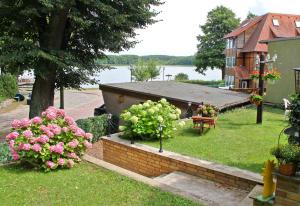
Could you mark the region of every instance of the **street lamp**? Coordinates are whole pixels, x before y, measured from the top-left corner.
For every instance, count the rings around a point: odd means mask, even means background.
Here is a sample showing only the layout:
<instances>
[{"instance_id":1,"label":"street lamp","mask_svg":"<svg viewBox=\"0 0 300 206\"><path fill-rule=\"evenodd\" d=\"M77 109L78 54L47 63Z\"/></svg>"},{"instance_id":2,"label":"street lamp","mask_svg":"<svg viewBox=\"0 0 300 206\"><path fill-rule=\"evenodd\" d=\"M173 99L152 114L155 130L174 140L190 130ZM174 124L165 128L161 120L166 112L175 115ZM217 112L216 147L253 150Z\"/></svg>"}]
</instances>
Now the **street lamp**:
<instances>
[{"instance_id":1,"label":"street lamp","mask_svg":"<svg viewBox=\"0 0 300 206\"><path fill-rule=\"evenodd\" d=\"M300 94L300 68L294 68L295 83L295 90L296 94Z\"/></svg>"},{"instance_id":2,"label":"street lamp","mask_svg":"<svg viewBox=\"0 0 300 206\"><path fill-rule=\"evenodd\" d=\"M108 115L108 133L107 137L111 137L111 126L112 122L111 124L112 115L110 112Z\"/></svg>"},{"instance_id":3,"label":"street lamp","mask_svg":"<svg viewBox=\"0 0 300 206\"><path fill-rule=\"evenodd\" d=\"M265 59L265 55L263 53L261 54L256 56L256 66L260 65L259 66L259 79L258 94L261 96L263 96L264 92L264 83L263 79L265 64L267 64L271 71L273 68L273 64L277 59L277 54L276 54L271 58L269 54L268 54ZM257 124L261 124L262 123L263 105L262 103L257 106Z\"/></svg>"},{"instance_id":4,"label":"street lamp","mask_svg":"<svg viewBox=\"0 0 300 206\"><path fill-rule=\"evenodd\" d=\"M160 142L160 146L159 153L162 153L163 152L162 145L162 139L163 125L161 124L159 124L158 130L159 128Z\"/></svg>"}]
</instances>

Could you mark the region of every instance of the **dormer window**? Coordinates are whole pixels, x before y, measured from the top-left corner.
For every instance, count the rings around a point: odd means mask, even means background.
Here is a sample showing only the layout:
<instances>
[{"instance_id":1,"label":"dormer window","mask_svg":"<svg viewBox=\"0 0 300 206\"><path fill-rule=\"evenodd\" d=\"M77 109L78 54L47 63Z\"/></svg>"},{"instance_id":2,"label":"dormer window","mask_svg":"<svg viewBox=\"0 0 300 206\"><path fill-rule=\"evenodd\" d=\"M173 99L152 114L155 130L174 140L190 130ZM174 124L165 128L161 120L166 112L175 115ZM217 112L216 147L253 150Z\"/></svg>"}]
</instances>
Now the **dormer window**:
<instances>
[{"instance_id":1,"label":"dormer window","mask_svg":"<svg viewBox=\"0 0 300 206\"><path fill-rule=\"evenodd\" d=\"M296 20L295 22L296 28L300 28L300 20Z\"/></svg>"},{"instance_id":2,"label":"dormer window","mask_svg":"<svg viewBox=\"0 0 300 206\"><path fill-rule=\"evenodd\" d=\"M275 26L279 26L279 20L277 19L272 19L273 25Z\"/></svg>"}]
</instances>

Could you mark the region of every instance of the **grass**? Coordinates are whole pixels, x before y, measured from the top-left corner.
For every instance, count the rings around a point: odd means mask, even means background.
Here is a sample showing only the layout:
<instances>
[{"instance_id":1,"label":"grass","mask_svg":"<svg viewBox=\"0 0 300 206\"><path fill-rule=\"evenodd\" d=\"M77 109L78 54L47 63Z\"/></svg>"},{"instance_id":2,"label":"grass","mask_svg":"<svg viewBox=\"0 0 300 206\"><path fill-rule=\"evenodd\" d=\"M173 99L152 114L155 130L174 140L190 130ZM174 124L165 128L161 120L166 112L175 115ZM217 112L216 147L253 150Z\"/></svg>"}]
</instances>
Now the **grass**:
<instances>
[{"instance_id":1,"label":"grass","mask_svg":"<svg viewBox=\"0 0 300 206\"><path fill-rule=\"evenodd\" d=\"M37 205L111 205L133 206L138 205L153 206L158 205L171 206L175 205L186 206L198 205L196 203L149 186L144 184L91 164L84 162L70 170L61 170L49 173L37 171L17 165L0 166L0 195L1 205L28 205L32 206Z\"/></svg>"},{"instance_id":2,"label":"grass","mask_svg":"<svg viewBox=\"0 0 300 206\"><path fill-rule=\"evenodd\" d=\"M208 130L201 136L199 135L198 130L192 128L192 123L190 120L184 128L179 129L175 134L174 138L163 141L163 149L190 156L215 162L248 170L249 170L260 174L264 161L274 158L270 155L270 148L276 146L279 133L287 125L287 121L284 120L284 111L282 110L269 107L264 107L263 120L263 125L256 125L256 110L252 107L247 107L226 112L219 115L216 128ZM142 143L159 148L159 142L147 142L143 141ZM282 142L285 141L286 138L282 138Z\"/></svg>"}]
</instances>

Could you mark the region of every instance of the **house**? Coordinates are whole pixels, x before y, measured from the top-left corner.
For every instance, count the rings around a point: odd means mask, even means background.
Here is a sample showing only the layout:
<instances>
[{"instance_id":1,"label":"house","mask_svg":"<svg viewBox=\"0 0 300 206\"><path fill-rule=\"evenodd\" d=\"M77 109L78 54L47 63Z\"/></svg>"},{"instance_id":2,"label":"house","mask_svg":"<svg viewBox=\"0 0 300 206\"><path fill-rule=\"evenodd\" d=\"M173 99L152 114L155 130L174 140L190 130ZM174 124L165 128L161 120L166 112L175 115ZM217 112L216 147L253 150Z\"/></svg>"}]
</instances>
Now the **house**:
<instances>
[{"instance_id":1,"label":"house","mask_svg":"<svg viewBox=\"0 0 300 206\"><path fill-rule=\"evenodd\" d=\"M299 15L268 13L267 14L252 18L254 19L246 20L241 23L239 27L224 37L227 41L225 52L226 60L225 81L226 85L234 85L235 88L256 88L256 82L250 79L250 76L256 66L256 56L268 52L268 45L259 41L280 38L295 37L300 36L300 15Z\"/></svg>"},{"instance_id":2,"label":"house","mask_svg":"<svg viewBox=\"0 0 300 206\"><path fill-rule=\"evenodd\" d=\"M125 83L103 84L98 87L102 90L102 93L106 107L107 112L117 116L125 109L129 108L131 105L141 103L150 100L157 101L162 98L166 98L171 103L182 110L182 117L184 117L186 113L190 103L194 112L200 104L207 103L211 104L217 107L221 110L249 103L249 99L247 94L215 88L194 84L183 83L172 81L152 81L150 82L133 82Z\"/></svg>"},{"instance_id":3,"label":"house","mask_svg":"<svg viewBox=\"0 0 300 206\"><path fill-rule=\"evenodd\" d=\"M290 95L295 93L295 83L294 68L300 68L300 57L299 59L300 51L300 37L291 37L289 38L280 38L261 42L268 44L268 50L271 55L277 54L278 58L276 62L275 61L274 66L281 74L281 79L277 80L275 84L266 84L266 94L263 101L269 102L275 104L283 103L283 97L288 99Z\"/></svg>"}]
</instances>

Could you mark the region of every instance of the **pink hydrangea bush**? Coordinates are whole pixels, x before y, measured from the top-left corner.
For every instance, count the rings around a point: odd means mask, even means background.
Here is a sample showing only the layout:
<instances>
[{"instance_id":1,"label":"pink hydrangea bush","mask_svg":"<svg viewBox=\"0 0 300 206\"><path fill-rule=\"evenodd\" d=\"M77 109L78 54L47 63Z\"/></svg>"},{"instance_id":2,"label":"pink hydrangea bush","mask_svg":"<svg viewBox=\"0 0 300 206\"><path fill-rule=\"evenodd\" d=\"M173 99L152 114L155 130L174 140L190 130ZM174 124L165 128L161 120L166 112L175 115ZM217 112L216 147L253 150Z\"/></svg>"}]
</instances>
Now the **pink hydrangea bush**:
<instances>
[{"instance_id":1,"label":"pink hydrangea bush","mask_svg":"<svg viewBox=\"0 0 300 206\"><path fill-rule=\"evenodd\" d=\"M9 144L10 151L14 160L19 160L28 162L47 171L53 170L59 168L70 168L74 166L74 164L81 161L81 157L86 149L92 147L91 141L93 137L91 133L86 133L80 128L76 124L72 117L66 115L64 110L53 107L49 107L46 111L42 112L42 117L35 117L30 120L26 118L19 120L13 120L11 132L6 136L6 140Z\"/></svg>"}]
</instances>

